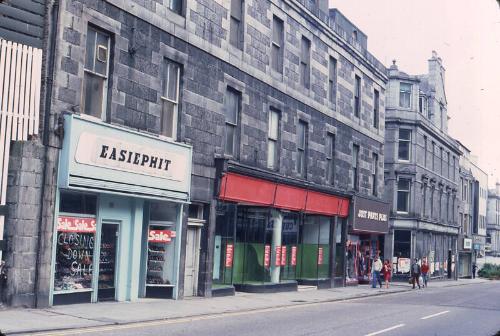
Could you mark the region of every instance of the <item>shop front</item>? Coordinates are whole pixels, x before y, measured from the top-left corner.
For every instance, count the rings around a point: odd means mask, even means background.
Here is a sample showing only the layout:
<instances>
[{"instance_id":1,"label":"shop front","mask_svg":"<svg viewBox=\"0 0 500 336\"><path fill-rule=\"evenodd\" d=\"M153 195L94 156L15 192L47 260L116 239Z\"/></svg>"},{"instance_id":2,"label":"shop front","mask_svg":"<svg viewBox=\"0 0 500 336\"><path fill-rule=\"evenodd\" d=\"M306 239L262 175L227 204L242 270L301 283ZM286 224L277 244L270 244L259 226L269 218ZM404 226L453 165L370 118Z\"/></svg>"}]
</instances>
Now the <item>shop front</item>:
<instances>
[{"instance_id":1,"label":"shop front","mask_svg":"<svg viewBox=\"0 0 500 336\"><path fill-rule=\"evenodd\" d=\"M86 116L65 115L65 136L59 162L58 185L54 231L51 304L59 304L113 300L120 301L134 300L141 297L178 298L180 251L183 209L189 203L191 159L191 146L173 142L103 123Z\"/></svg>"},{"instance_id":2,"label":"shop front","mask_svg":"<svg viewBox=\"0 0 500 336\"><path fill-rule=\"evenodd\" d=\"M212 290L213 295L230 287L234 287L237 291L258 292L268 292L296 290L298 285L308 285L320 287L331 287L336 274L343 274L342 228L348 215L349 199L274 182L233 173L226 173L222 178L217 202L214 247L214 256Z\"/></svg>"},{"instance_id":3,"label":"shop front","mask_svg":"<svg viewBox=\"0 0 500 336\"><path fill-rule=\"evenodd\" d=\"M464 238L459 239L459 251L458 266L459 264L458 273L458 278L472 278L472 264L474 260L473 239L464 237Z\"/></svg>"},{"instance_id":4,"label":"shop front","mask_svg":"<svg viewBox=\"0 0 500 336\"><path fill-rule=\"evenodd\" d=\"M372 264L375 256L384 259L381 251L384 251L384 236L388 231L389 204L381 201L355 196L353 202L353 213L346 242L346 247L345 251L346 259L346 285L353 285L363 283L367 283L371 282Z\"/></svg>"}]
</instances>

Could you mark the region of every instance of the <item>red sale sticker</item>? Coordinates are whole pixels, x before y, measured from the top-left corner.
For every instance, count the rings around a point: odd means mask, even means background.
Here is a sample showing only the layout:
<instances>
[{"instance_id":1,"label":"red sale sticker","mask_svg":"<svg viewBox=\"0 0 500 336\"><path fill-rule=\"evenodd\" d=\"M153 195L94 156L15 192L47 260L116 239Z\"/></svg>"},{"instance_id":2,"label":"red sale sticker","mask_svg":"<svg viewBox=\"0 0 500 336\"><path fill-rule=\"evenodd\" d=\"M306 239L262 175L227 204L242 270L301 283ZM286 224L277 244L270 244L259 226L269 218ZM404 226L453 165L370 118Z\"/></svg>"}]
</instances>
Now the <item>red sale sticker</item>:
<instances>
[{"instance_id":1,"label":"red sale sticker","mask_svg":"<svg viewBox=\"0 0 500 336\"><path fill-rule=\"evenodd\" d=\"M323 263L323 248L319 247L318 250L318 265L322 265Z\"/></svg>"},{"instance_id":2,"label":"red sale sticker","mask_svg":"<svg viewBox=\"0 0 500 336\"><path fill-rule=\"evenodd\" d=\"M297 247L296 246L292 246L291 253L291 264L292 266L296 266L297 249Z\"/></svg>"},{"instance_id":3,"label":"red sale sticker","mask_svg":"<svg viewBox=\"0 0 500 336\"><path fill-rule=\"evenodd\" d=\"M265 268L269 268L270 267L271 253L271 246L269 245L265 245L264 256L264 266Z\"/></svg>"},{"instance_id":4,"label":"red sale sticker","mask_svg":"<svg viewBox=\"0 0 500 336\"><path fill-rule=\"evenodd\" d=\"M231 268L233 264L233 253L234 251L233 244L230 244L226 245L226 250L225 267L227 268Z\"/></svg>"},{"instance_id":5,"label":"red sale sticker","mask_svg":"<svg viewBox=\"0 0 500 336\"><path fill-rule=\"evenodd\" d=\"M281 251L281 266L285 266L287 262L287 248L286 246L282 246Z\"/></svg>"},{"instance_id":6,"label":"red sale sticker","mask_svg":"<svg viewBox=\"0 0 500 336\"><path fill-rule=\"evenodd\" d=\"M149 242L158 243L169 243L176 235L175 231L167 230L149 230L148 240Z\"/></svg>"},{"instance_id":7,"label":"red sale sticker","mask_svg":"<svg viewBox=\"0 0 500 336\"><path fill-rule=\"evenodd\" d=\"M275 262L275 266L281 266L281 246L276 246L275 251L276 255Z\"/></svg>"},{"instance_id":8,"label":"red sale sticker","mask_svg":"<svg viewBox=\"0 0 500 336\"><path fill-rule=\"evenodd\" d=\"M95 218L72 217L64 216L59 216L58 219L57 230L61 232L67 232L90 233L95 233L96 229L96 223Z\"/></svg>"}]
</instances>

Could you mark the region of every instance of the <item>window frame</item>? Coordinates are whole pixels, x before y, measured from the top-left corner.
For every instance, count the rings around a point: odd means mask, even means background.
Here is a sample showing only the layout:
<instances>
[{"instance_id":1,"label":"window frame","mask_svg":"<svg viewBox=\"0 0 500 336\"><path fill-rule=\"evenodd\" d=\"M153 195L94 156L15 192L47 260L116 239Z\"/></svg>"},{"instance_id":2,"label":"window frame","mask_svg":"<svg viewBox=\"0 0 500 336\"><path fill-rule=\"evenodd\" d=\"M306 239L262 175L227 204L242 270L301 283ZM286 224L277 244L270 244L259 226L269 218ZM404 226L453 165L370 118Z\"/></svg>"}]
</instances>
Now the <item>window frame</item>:
<instances>
[{"instance_id":1,"label":"window frame","mask_svg":"<svg viewBox=\"0 0 500 336\"><path fill-rule=\"evenodd\" d=\"M335 162L336 138L336 134L328 132L326 135L325 153L326 159L326 182L331 185L335 185Z\"/></svg>"},{"instance_id":2,"label":"window frame","mask_svg":"<svg viewBox=\"0 0 500 336\"><path fill-rule=\"evenodd\" d=\"M161 135L174 140L177 140L177 132L179 113L179 102L181 87L181 79L182 65L168 58L164 57L162 67L163 65L163 70L162 74L164 78L162 80L162 90L161 94L160 99L162 103L162 110L160 118L160 135ZM176 101L168 97L168 92L169 90L166 75L166 68L169 63L174 65L177 69L176 91L175 95L176 97ZM172 118L172 136L164 135L164 120L165 116L164 109L166 103L170 103L174 104L174 110ZM168 81L170 78L168 75Z\"/></svg>"},{"instance_id":3,"label":"window frame","mask_svg":"<svg viewBox=\"0 0 500 336\"><path fill-rule=\"evenodd\" d=\"M403 162L410 162L412 157L411 149L412 137L412 133L413 133L411 129L403 128L399 128L398 131L398 153L397 158L398 156L398 161ZM407 158L401 158L400 148L402 143L408 146L407 151L408 153ZM409 139L405 139L401 138L401 131L407 131L409 135Z\"/></svg>"},{"instance_id":4,"label":"window frame","mask_svg":"<svg viewBox=\"0 0 500 336\"><path fill-rule=\"evenodd\" d=\"M359 167L358 169L359 163L359 158L360 146L357 144L353 144L352 149L352 163L351 161L353 177L352 184L352 189L356 191L359 191Z\"/></svg>"},{"instance_id":5,"label":"window frame","mask_svg":"<svg viewBox=\"0 0 500 336\"><path fill-rule=\"evenodd\" d=\"M229 43L236 48L243 51L244 47L244 12L245 4L244 0L231 0L230 4L229 17L230 24L229 35ZM236 27L236 35L238 39L237 41L233 41L233 32ZM239 5L239 12L237 13L235 12L237 2ZM237 26L233 26L233 22L235 22Z\"/></svg>"},{"instance_id":6,"label":"window frame","mask_svg":"<svg viewBox=\"0 0 500 336\"><path fill-rule=\"evenodd\" d=\"M300 78L301 86L307 89L310 89L310 61L311 45L311 41L306 37L303 34L301 38L300 53L300 59L299 63L300 69Z\"/></svg>"},{"instance_id":7,"label":"window frame","mask_svg":"<svg viewBox=\"0 0 500 336\"><path fill-rule=\"evenodd\" d=\"M378 171L379 157L378 153L373 152L372 155L372 195L376 197L378 196Z\"/></svg>"},{"instance_id":8,"label":"window frame","mask_svg":"<svg viewBox=\"0 0 500 336\"><path fill-rule=\"evenodd\" d=\"M374 97L373 116L373 126L374 128L379 129L380 127L380 94L378 90L376 89L374 89Z\"/></svg>"},{"instance_id":9,"label":"window frame","mask_svg":"<svg viewBox=\"0 0 500 336\"><path fill-rule=\"evenodd\" d=\"M410 83L404 82L400 82L399 85L399 107L407 109L411 109L412 107L412 95L413 85ZM408 97L408 106L404 105L403 104L403 98L402 100L403 95L407 95ZM403 85L408 87L409 90L403 90Z\"/></svg>"},{"instance_id":10,"label":"window frame","mask_svg":"<svg viewBox=\"0 0 500 336\"><path fill-rule=\"evenodd\" d=\"M307 151L308 129L308 123L305 121L299 119L297 130L297 152L298 154L296 166L296 170L299 175L304 178L307 177ZM299 135L299 128L303 126L303 138L300 142ZM301 142L303 143L301 149Z\"/></svg>"},{"instance_id":11,"label":"window frame","mask_svg":"<svg viewBox=\"0 0 500 336\"><path fill-rule=\"evenodd\" d=\"M271 48L271 69L283 75L284 53L284 21L276 15L273 15L272 27ZM275 31L277 26L280 27L281 31L276 33L277 36L279 33L279 41L275 41ZM274 54L276 51L277 64L274 64Z\"/></svg>"},{"instance_id":12,"label":"window frame","mask_svg":"<svg viewBox=\"0 0 500 336\"><path fill-rule=\"evenodd\" d=\"M86 52L84 56L84 67L83 65L84 75L82 81L81 98L80 109L81 113L101 120L106 120L107 114L108 97L110 72L111 54L111 41L112 35L96 26L90 24L87 26L86 39ZM91 76L96 77L102 80L102 98L100 116L85 112L86 106L85 102L87 86L86 81L87 76ZM95 70L96 62L98 59L98 43L97 45L98 34L104 35L107 39L107 44L105 48L106 52L106 63L105 76ZM93 58L93 69L88 69L86 65L87 55L88 50L87 45L90 31L95 32L95 37L93 43L93 49L94 53Z\"/></svg>"},{"instance_id":13,"label":"window frame","mask_svg":"<svg viewBox=\"0 0 500 336\"><path fill-rule=\"evenodd\" d=\"M354 116L358 118L360 117L361 109L361 85L362 87L361 77L356 74L355 75L354 94Z\"/></svg>"},{"instance_id":14,"label":"window frame","mask_svg":"<svg viewBox=\"0 0 500 336\"><path fill-rule=\"evenodd\" d=\"M397 186L396 191L397 189L396 208L396 212L399 214L409 214L410 212L411 191L411 185L412 181L411 178L405 177L398 177L397 182ZM402 192L406 193L406 210L399 210L399 197ZM408 183L408 188L406 189L402 189L400 185L400 181L404 181Z\"/></svg>"},{"instance_id":15,"label":"window frame","mask_svg":"<svg viewBox=\"0 0 500 336\"><path fill-rule=\"evenodd\" d=\"M239 154L239 135L238 137L240 123L241 107L242 95L241 91L239 91L229 86L226 88L226 92L224 106L225 125L224 144L224 155L228 157L237 158ZM227 100L229 94L233 94L237 97L236 110L235 123L228 121L227 114L228 103ZM227 130L230 126L233 130L232 137L233 135L232 144L233 144L232 153L227 153L227 140L228 134Z\"/></svg>"},{"instance_id":16,"label":"window frame","mask_svg":"<svg viewBox=\"0 0 500 336\"><path fill-rule=\"evenodd\" d=\"M329 71L328 86L328 99L332 104L336 105L337 93L337 64L337 59L332 56L329 56L328 71Z\"/></svg>"},{"instance_id":17,"label":"window frame","mask_svg":"<svg viewBox=\"0 0 500 336\"><path fill-rule=\"evenodd\" d=\"M267 144L267 150L268 152L266 165L268 169L275 170L275 171L279 169L280 159L280 145L279 147L280 139L280 132L281 112L270 106L268 114L268 121ZM273 165L271 166L269 161L270 143L273 143L275 147L273 161ZM271 125L271 121L272 115L276 115L276 131L275 129L276 136L272 135Z\"/></svg>"}]
</instances>

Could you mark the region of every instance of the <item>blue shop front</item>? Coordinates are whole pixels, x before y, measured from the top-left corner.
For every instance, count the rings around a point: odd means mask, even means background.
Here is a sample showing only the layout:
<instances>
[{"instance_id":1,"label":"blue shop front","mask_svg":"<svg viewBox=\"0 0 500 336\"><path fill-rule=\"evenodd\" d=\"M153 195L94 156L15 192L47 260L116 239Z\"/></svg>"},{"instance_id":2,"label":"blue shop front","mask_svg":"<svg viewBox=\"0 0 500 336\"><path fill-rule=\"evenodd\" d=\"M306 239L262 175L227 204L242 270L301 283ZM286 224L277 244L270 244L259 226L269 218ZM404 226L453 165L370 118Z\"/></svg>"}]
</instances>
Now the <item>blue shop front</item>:
<instances>
[{"instance_id":1,"label":"blue shop front","mask_svg":"<svg viewBox=\"0 0 500 336\"><path fill-rule=\"evenodd\" d=\"M183 209L189 203L192 148L184 144L104 123L91 117L69 114L64 117L64 138L59 164L53 246L51 304L61 304L112 300L119 301L132 301L142 297L174 299L178 297L179 272Z\"/></svg>"}]
</instances>

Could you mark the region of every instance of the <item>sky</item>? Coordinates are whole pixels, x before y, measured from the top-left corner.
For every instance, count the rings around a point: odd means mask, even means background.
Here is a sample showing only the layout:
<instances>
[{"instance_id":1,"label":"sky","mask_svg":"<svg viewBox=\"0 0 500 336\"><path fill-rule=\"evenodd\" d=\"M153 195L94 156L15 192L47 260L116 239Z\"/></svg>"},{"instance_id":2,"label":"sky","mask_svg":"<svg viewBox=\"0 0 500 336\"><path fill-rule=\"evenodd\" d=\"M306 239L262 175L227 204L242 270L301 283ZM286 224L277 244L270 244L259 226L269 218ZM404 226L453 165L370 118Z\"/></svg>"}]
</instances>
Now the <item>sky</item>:
<instances>
[{"instance_id":1,"label":"sky","mask_svg":"<svg viewBox=\"0 0 500 336\"><path fill-rule=\"evenodd\" d=\"M446 72L445 79L449 121L449 134L459 140L479 158L479 166L487 172L490 187L500 180L500 5L494 0L330 0L330 7L337 8L362 31L368 35L368 50L388 67L394 58L400 70L413 75L427 73L428 59L434 49L442 59Z\"/></svg>"}]
</instances>

